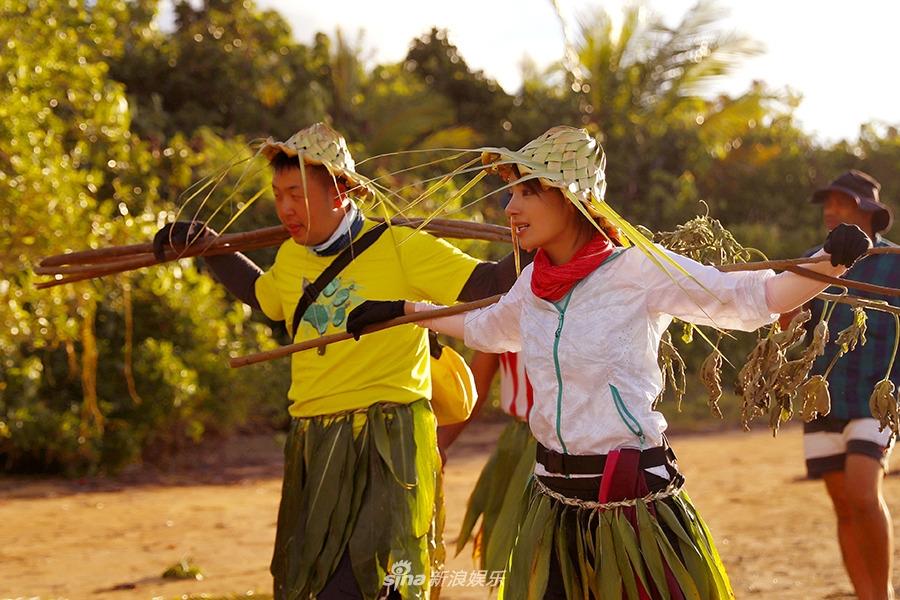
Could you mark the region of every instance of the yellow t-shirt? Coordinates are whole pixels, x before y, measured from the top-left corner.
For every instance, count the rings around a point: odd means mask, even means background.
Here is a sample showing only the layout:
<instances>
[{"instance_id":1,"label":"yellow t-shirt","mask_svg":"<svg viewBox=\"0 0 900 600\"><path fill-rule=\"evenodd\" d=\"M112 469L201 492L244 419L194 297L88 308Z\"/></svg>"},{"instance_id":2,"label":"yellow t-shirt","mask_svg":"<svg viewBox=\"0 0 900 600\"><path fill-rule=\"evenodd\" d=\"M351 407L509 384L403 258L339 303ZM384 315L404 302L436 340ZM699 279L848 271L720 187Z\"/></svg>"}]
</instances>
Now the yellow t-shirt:
<instances>
[{"instance_id":1,"label":"yellow t-shirt","mask_svg":"<svg viewBox=\"0 0 900 600\"><path fill-rule=\"evenodd\" d=\"M292 381L288 396L292 403L288 411L295 417L307 417L363 408L377 402L409 403L421 398L431 398L431 382L427 331L414 325L404 325L364 336L359 341L349 340L329 345L323 354L310 350L292 355ZM351 263L328 285L305 313L293 340L299 342L346 330L346 315L364 300L426 300L441 304L453 304L478 262L445 241L409 228L396 227L384 232L376 242ZM262 311L272 320L285 320L290 328L294 311L304 286L313 282L335 257L319 257L311 249L288 239L280 248L272 267L257 279L255 292ZM363 233L376 225L367 220Z\"/></svg>"}]
</instances>

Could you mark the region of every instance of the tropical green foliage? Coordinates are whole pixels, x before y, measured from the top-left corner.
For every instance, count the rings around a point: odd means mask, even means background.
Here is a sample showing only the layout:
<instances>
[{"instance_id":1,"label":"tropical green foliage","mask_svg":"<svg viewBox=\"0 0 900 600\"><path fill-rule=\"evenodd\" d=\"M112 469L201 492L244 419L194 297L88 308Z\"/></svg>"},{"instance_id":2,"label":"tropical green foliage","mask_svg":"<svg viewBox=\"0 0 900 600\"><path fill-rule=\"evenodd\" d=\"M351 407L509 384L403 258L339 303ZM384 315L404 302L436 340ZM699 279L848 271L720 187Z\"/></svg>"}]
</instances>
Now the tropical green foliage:
<instances>
[{"instance_id":1,"label":"tropical green foliage","mask_svg":"<svg viewBox=\"0 0 900 600\"><path fill-rule=\"evenodd\" d=\"M99 466L115 468L139 458L147 449L166 453L185 440L200 438L206 430L228 430L247 419L250 404L258 404L257 414L273 414L283 403L283 371L267 366L250 379L230 371L223 359L230 352L246 352L273 344L265 325L246 324L243 310L227 301L224 292L190 263L113 279L85 282L44 291L35 290L31 268L39 257L74 249L122 244L151 237L179 194L211 161L177 134L159 148L133 134L124 86L110 78L108 62L122 52L116 33L117 23L128 23L128 4L100 1L87 7L75 2L52 9L45 3L15 2L0 25L8 50L0 59L5 78L0 83L2 140L0 144L2 224L6 233L0 242L3 277L0 287L0 347L3 359L0 397L0 455L5 469L78 471ZM215 135L201 133L199 138L217 150ZM260 381L270 380L271 394L260 394Z\"/></svg>"},{"instance_id":2,"label":"tropical green foliage","mask_svg":"<svg viewBox=\"0 0 900 600\"><path fill-rule=\"evenodd\" d=\"M677 27L668 28L643 6L628 8L620 22L602 11L585 18L574 42L577 68L555 66L544 72L525 64L521 89L506 92L482 72L471 69L445 32L434 28L411 42L407 57L396 64L370 64L363 36L320 33L310 44L297 43L284 17L249 0L176 1L175 23L165 32L156 25L157 0L0 0L0 197L0 353L0 469L21 471L56 470L71 472L115 467L170 451L211 431L226 433L247 422L284 423L288 367L278 361L232 373L224 357L263 349L284 340L263 321L247 315L204 273L202 263L190 263L38 291L31 269L40 257L71 250L145 241L180 208L207 219L225 196L235 193L212 223L219 228L257 190L268 188L268 172L258 167L232 169L205 206L203 193L186 203L185 189L242 156L251 140L268 135L282 139L315 120L326 119L347 136L356 159L401 151L489 144L516 148L554 124L582 124L603 139L608 157L609 200L628 217L654 230L668 230L707 209L746 244L773 256L795 255L821 238L819 213L807 203L809 191L848 167L862 167L881 180L888 200L900 190L900 135L895 127L873 123L862 128L859 139L826 147L799 128L792 114L800 99L756 84L738 96L707 97L705 86L760 50L751 40L723 32L718 9L704 2L689 11ZM380 157L360 167L393 189L424 190L422 180L446 171L445 163L395 176L396 170L440 157L419 153ZM466 206L491 186L485 184L444 207L474 219L503 220L495 199ZM236 228L250 229L276 223L267 193L238 221ZM449 186L418 209L427 212L442 207L456 188ZM505 249L472 244L466 249L495 256ZM686 352L687 365L697 367L706 350ZM264 266L271 260L271 250L253 256Z\"/></svg>"}]
</instances>

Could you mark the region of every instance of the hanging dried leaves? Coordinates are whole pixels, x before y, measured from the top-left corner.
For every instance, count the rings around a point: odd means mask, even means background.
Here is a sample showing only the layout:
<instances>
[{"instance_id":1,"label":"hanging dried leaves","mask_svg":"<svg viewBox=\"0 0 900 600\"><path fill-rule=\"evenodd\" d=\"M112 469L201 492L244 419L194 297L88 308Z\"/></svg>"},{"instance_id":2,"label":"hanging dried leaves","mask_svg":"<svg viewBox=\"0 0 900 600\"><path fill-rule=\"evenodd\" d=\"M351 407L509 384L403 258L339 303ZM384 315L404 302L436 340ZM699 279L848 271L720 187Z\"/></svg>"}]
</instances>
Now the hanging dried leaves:
<instances>
[{"instance_id":1,"label":"hanging dried leaves","mask_svg":"<svg viewBox=\"0 0 900 600\"><path fill-rule=\"evenodd\" d=\"M787 353L801 344L805 335L804 325L812 316L807 309L795 315L787 329L778 332L776 325L766 337L760 340L739 372L735 391L742 396L742 425L748 431L751 420L762 415L768 415L770 427L775 435L781 424L793 416L793 401L807 378L815 360L823 352L828 339L827 323L823 320L815 327L813 339L796 360L787 360Z\"/></svg>"},{"instance_id":2,"label":"hanging dried leaves","mask_svg":"<svg viewBox=\"0 0 900 600\"><path fill-rule=\"evenodd\" d=\"M805 310L798 313L783 332L774 325L766 337L761 338L738 373L734 388L742 398L741 418L743 427L748 430L752 419L766 415L774 435L782 424L794 415L795 402L800 402L798 414L807 421L830 412L830 399L827 378L831 368L841 356L866 343L867 320L864 306L854 306L852 324L838 333L835 341L838 351L825 373L810 378L810 373L817 358L824 354L830 338L827 310L813 330L809 343L798 355L796 351L807 337L805 325L812 316ZM750 261L756 250L742 246L718 220L703 214L679 226L674 231L653 233L645 228L638 228L646 237L674 252L708 265L726 265ZM659 360L664 386L654 405L660 401L667 388L675 390L679 409L684 392L684 364L671 342L671 336L667 331L660 345ZM885 378L875 387L870 402L873 414L881 423L882 428L889 426L900 436L900 392L895 393L893 384ZM708 393L710 411L721 419L722 415L718 403L722 396L722 372L723 357L717 347L704 361L700 369L700 378ZM681 333L682 341L691 343L695 326L684 322ZM900 343L900 321L897 337ZM789 353L796 357L788 360Z\"/></svg>"},{"instance_id":3,"label":"hanging dried leaves","mask_svg":"<svg viewBox=\"0 0 900 600\"><path fill-rule=\"evenodd\" d=\"M676 408L680 413L682 400L686 390L686 367L682 358L673 344L670 332L666 330L661 338L658 355L658 363L663 377L663 386L654 403L654 407L661 401L666 391L670 390L675 394Z\"/></svg>"},{"instance_id":4,"label":"hanging dried leaves","mask_svg":"<svg viewBox=\"0 0 900 600\"><path fill-rule=\"evenodd\" d=\"M831 407L830 395L828 382L823 375L815 375L802 384L797 393L799 399L802 403L801 413L804 420L808 422L818 417L829 414Z\"/></svg>"},{"instance_id":5,"label":"hanging dried leaves","mask_svg":"<svg viewBox=\"0 0 900 600\"><path fill-rule=\"evenodd\" d=\"M722 354L716 348L704 361L700 370L700 376L703 384L708 392L708 404L713 415L721 419L723 416L718 403L723 391L721 378Z\"/></svg>"},{"instance_id":6,"label":"hanging dried leaves","mask_svg":"<svg viewBox=\"0 0 900 600\"><path fill-rule=\"evenodd\" d=\"M888 379L883 379L877 383L870 398L869 403L870 410L874 418L878 419L880 426L878 431L883 431L886 427L890 427L896 433L900 432L900 408L898 405L900 398L895 397L895 386L893 382Z\"/></svg>"},{"instance_id":7,"label":"hanging dried leaves","mask_svg":"<svg viewBox=\"0 0 900 600\"><path fill-rule=\"evenodd\" d=\"M870 398L869 405L872 416L880 421L880 431L889 426L893 431L895 436L900 435L900 390L895 394L895 385L890 379L894 364L900 345L900 317L894 314L895 326L895 342L884 379L877 383Z\"/></svg>"},{"instance_id":8,"label":"hanging dried leaves","mask_svg":"<svg viewBox=\"0 0 900 600\"><path fill-rule=\"evenodd\" d=\"M823 320L818 323L813 332L813 336L811 342L804 352L804 357L812 356L814 358L824 354L825 348L829 339L829 330L827 322Z\"/></svg>"},{"instance_id":9,"label":"hanging dried leaves","mask_svg":"<svg viewBox=\"0 0 900 600\"><path fill-rule=\"evenodd\" d=\"M652 236L653 241L662 245L672 251L704 264L723 265L746 262L750 260L753 250L744 247L736 241L732 234L716 219L710 218L707 214L690 220L670 232L658 232Z\"/></svg>"},{"instance_id":10,"label":"hanging dried leaves","mask_svg":"<svg viewBox=\"0 0 900 600\"><path fill-rule=\"evenodd\" d=\"M840 348L839 353L842 355L855 349L857 345L863 346L866 342L867 317L865 311L862 307L855 307L852 309L853 315L853 321L849 327L839 332L835 342Z\"/></svg>"}]
</instances>

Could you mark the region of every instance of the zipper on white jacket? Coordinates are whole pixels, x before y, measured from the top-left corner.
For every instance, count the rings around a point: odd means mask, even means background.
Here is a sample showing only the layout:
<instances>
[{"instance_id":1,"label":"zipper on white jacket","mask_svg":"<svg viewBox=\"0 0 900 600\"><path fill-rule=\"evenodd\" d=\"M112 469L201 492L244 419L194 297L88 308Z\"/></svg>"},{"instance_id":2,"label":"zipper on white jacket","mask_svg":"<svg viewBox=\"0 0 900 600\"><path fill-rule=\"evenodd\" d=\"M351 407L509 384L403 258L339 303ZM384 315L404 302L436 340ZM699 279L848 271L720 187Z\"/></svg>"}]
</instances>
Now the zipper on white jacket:
<instances>
[{"instance_id":1,"label":"zipper on white jacket","mask_svg":"<svg viewBox=\"0 0 900 600\"><path fill-rule=\"evenodd\" d=\"M609 387L614 404L619 414L620 418L633 435L638 438L640 451L644 451L646 439L640 423L628 409L621 396L617 387L610 383Z\"/></svg>"},{"instance_id":2,"label":"zipper on white jacket","mask_svg":"<svg viewBox=\"0 0 900 600\"><path fill-rule=\"evenodd\" d=\"M558 312L558 325L556 329L553 350L554 365L557 379L558 389L556 411L556 434L561 447L564 454L568 454L566 446L561 434L561 421L563 389L563 383L559 360L559 345L565 317L565 312L569 303L574 287L558 302L552 303Z\"/></svg>"},{"instance_id":3,"label":"zipper on white jacket","mask_svg":"<svg viewBox=\"0 0 900 600\"><path fill-rule=\"evenodd\" d=\"M562 438L561 429L562 400L563 394L563 383L559 360L559 345L565 318L565 313L574 291L584 280L583 279L574 285L564 297L557 302L552 302L558 313L558 325L556 329L553 350L553 356L558 388L556 411L556 435L564 454L568 454L566 445ZM604 261L601 266L606 265L624 254L624 249L618 250Z\"/></svg>"}]
</instances>

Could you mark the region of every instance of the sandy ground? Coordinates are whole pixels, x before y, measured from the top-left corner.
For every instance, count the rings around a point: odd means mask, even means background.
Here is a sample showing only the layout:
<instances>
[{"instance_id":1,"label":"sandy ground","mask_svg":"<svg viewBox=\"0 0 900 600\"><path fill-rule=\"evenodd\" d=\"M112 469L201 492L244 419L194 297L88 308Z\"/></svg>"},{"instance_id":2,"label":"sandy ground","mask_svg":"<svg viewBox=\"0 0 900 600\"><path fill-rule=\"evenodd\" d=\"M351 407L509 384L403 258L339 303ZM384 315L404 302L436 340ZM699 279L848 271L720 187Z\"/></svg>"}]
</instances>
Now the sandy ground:
<instances>
[{"instance_id":1,"label":"sandy ground","mask_svg":"<svg viewBox=\"0 0 900 600\"><path fill-rule=\"evenodd\" d=\"M139 468L116 479L64 480L23 478L0 478L0 540L0 598L142 599L270 593L271 581L268 571L280 486L280 449L271 437L237 438L163 472ZM801 435L798 429L783 431L776 440L764 432L671 437L693 497L717 539L738 596L775 600L852 598L850 585L841 566L830 505L821 483L802 481ZM446 473L448 547L455 540L469 492L502 425L492 424L471 427L451 451ZM161 579L161 572L184 557L191 557L206 575L204 581L174 581ZM444 588L443 598L466 600L486 597L486 588L456 585ZM900 520L900 477L889 477L885 486L896 526ZM468 550L448 563L449 571L473 570Z\"/></svg>"}]
</instances>

